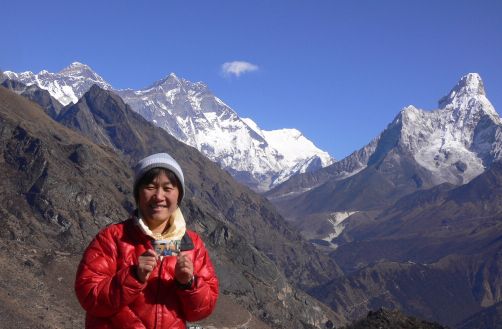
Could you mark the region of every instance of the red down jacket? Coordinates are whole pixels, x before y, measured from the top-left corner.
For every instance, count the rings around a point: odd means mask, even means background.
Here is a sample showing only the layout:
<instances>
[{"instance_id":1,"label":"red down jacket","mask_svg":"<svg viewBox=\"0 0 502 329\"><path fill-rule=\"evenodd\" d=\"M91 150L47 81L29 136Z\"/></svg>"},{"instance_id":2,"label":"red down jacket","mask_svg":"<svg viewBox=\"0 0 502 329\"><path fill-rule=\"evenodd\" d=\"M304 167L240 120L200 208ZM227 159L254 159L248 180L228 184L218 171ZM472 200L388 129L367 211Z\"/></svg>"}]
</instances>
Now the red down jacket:
<instances>
[{"instance_id":1,"label":"red down jacket","mask_svg":"<svg viewBox=\"0 0 502 329\"><path fill-rule=\"evenodd\" d=\"M121 223L108 226L97 235L85 251L76 275L75 289L79 302L86 311L86 328L181 328L186 329L185 321L194 322L207 317L214 309L218 295L218 282L214 269L202 240L195 232L187 231L184 238L193 241L193 249L186 251L193 259L195 280L193 287L186 290L179 288L174 280L175 256L165 256L152 273L146 283L138 282L135 274L138 257L151 247L150 240L135 223L132 218Z\"/></svg>"}]
</instances>

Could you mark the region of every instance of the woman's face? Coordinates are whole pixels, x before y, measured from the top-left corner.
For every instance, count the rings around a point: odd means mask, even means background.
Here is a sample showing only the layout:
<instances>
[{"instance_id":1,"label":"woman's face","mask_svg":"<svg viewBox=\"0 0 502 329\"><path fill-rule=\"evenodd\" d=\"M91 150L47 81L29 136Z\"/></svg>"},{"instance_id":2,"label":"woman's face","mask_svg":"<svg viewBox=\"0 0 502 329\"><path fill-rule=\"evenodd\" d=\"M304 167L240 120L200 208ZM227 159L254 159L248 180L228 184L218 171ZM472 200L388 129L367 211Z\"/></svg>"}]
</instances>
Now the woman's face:
<instances>
[{"instance_id":1,"label":"woman's face","mask_svg":"<svg viewBox=\"0 0 502 329\"><path fill-rule=\"evenodd\" d=\"M148 226L156 226L168 220L178 206L177 202L179 194L179 190L162 171L151 183L143 185L139 187L139 207L142 216Z\"/></svg>"}]
</instances>

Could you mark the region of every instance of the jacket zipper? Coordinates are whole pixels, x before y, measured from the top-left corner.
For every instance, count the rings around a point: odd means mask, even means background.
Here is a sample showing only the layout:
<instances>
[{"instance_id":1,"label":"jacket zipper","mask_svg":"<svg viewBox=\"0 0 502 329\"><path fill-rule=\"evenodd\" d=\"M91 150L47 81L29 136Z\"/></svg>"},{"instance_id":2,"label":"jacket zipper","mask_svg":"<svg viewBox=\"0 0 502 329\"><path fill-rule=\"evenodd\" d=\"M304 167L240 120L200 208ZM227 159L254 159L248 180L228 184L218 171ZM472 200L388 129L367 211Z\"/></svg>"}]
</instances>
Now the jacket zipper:
<instances>
[{"instance_id":1,"label":"jacket zipper","mask_svg":"<svg viewBox=\"0 0 502 329\"><path fill-rule=\"evenodd\" d=\"M156 308L156 315L155 328L159 327L160 329L161 327L159 322L161 321L161 317L159 313L160 312L159 307L160 285L161 287L162 273L163 265L165 257L162 257L162 259L159 266L159 270L157 280L157 286L156 299L155 301L156 305L155 310Z\"/></svg>"}]
</instances>

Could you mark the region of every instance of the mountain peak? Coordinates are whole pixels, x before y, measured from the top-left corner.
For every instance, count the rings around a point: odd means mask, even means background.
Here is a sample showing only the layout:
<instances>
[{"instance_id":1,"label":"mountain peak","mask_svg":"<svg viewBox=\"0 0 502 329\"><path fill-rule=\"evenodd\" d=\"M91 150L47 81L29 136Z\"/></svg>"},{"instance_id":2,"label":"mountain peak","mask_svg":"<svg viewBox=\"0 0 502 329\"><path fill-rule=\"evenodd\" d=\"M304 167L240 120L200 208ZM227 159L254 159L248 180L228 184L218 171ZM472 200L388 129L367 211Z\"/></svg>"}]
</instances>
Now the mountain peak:
<instances>
[{"instance_id":1,"label":"mountain peak","mask_svg":"<svg viewBox=\"0 0 502 329\"><path fill-rule=\"evenodd\" d=\"M72 63L71 63L69 67L71 68L80 67L88 67L88 66L84 64L77 61L76 61Z\"/></svg>"},{"instance_id":2,"label":"mountain peak","mask_svg":"<svg viewBox=\"0 0 502 329\"><path fill-rule=\"evenodd\" d=\"M483 82L479 74L477 73L469 73L461 78L456 87L459 91L463 91L467 93L472 94L486 95L485 92Z\"/></svg>"},{"instance_id":3,"label":"mountain peak","mask_svg":"<svg viewBox=\"0 0 502 329\"><path fill-rule=\"evenodd\" d=\"M111 90L103 88L104 87L97 84L93 84L83 97L87 99L88 100L93 98L95 102L98 98L102 100L101 101L105 99L113 99L113 100L116 104L120 104L119 108L120 107L125 107L125 104L120 96L119 96Z\"/></svg>"},{"instance_id":4,"label":"mountain peak","mask_svg":"<svg viewBox=\"0 0 502 329\"><path fill-rule=\"evenodd\" d=\"M146 89L150 89L159 87L170 90L171 89L180 88L185 91L187 90L191 90L199 92L209 92L207 85L201 82L194 83L190 81L183 78L178 77L175 73L171 73L162 79L157 81L147 88Z\"/></svg>"},{"instance_id":5,"label":"mountain peak","mask_svg":"<svg viewBox=\"0 0 502 329\"><path fill-rule=\"evenodd\" d=\"M60 73L69 72L76 72L91 71L92 73L92 70L88 65L80 63L81 62L74 62L62 70L61 69Z\"/></svg>"},{"instance_id":6,"label":"mountain peak","mask_svg":"<svg viewBox=\"0 0 502 329\"><path fill-rule=\"evenodd\" d=\"M89 91L87 92L94 94L109 93L111 92L104 89L100 86L96 84L93 84L89 89Z\"/></svg>"},{"instance_id":7,"label":"mountain peak","mask_svg":"<svg viewBox=\"0 0 502 329\"><path fill-rule=\"evenodd\" d=\"M454 88L450 92L448 95L440 99L439 104L439 108L445 108L449 104L453 102L454 100L464 96L468 97L477 96L486 96L482 79L478 73L468 73L462 77Z\"/></svg>"},{"instance_id":8,"label":"mountain peak","mask_svg":"<svg viewBox=\"0 0 502 329\"><path fill-rule=\"evenodd\" d=\"M155 82L150 86L145 89L149 89L162 86L166 87L170 89L175 88L181 86L182 82L180 78L174 73L170 73L170 74L159 80Z\"/></svg>"}]
</instances>

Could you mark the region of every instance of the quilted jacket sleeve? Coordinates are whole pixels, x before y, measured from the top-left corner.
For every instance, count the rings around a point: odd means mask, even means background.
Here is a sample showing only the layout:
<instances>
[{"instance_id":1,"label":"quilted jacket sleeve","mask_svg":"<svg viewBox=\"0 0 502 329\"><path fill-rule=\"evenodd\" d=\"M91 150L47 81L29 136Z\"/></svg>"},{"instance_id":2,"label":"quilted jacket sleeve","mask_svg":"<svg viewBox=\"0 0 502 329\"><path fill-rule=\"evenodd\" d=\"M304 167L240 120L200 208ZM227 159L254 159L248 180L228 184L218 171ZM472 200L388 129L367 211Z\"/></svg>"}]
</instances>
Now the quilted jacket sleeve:
<instances>
[{"instance_id":1,"label":"quilted jacket sleeve","mask_svg":"<svg viewBox=\"0 0 502 329\"><path fill-rule=\"evenodd\" d=\"M97 317L106 317L111 316L119 312L123 307L128 305L132 302L145 286L135 278L135 266L125 267L117 271L117 246L114 238L112 226L101 231L90 244L85 251L77 272L75 284L75 289L78 300L84 309L90 314Z\"/></svg>"},{"instance_id":2,"label":"quilted jacket sleeve","mask_svg":"<svg viewBox=\"0 0 502 329\"><path fill-rule=\"evenodd\" d=\"M183 311L187 321L191 322L198 321L210 315L215 307L218 296L218 280L213 266L206 249L201 239L194 232L190 235L195 245L194 264L194 268L195 282L193 288L185 290L178 289L177 293L181 303Z\"/></svg>"}]
</instances>

